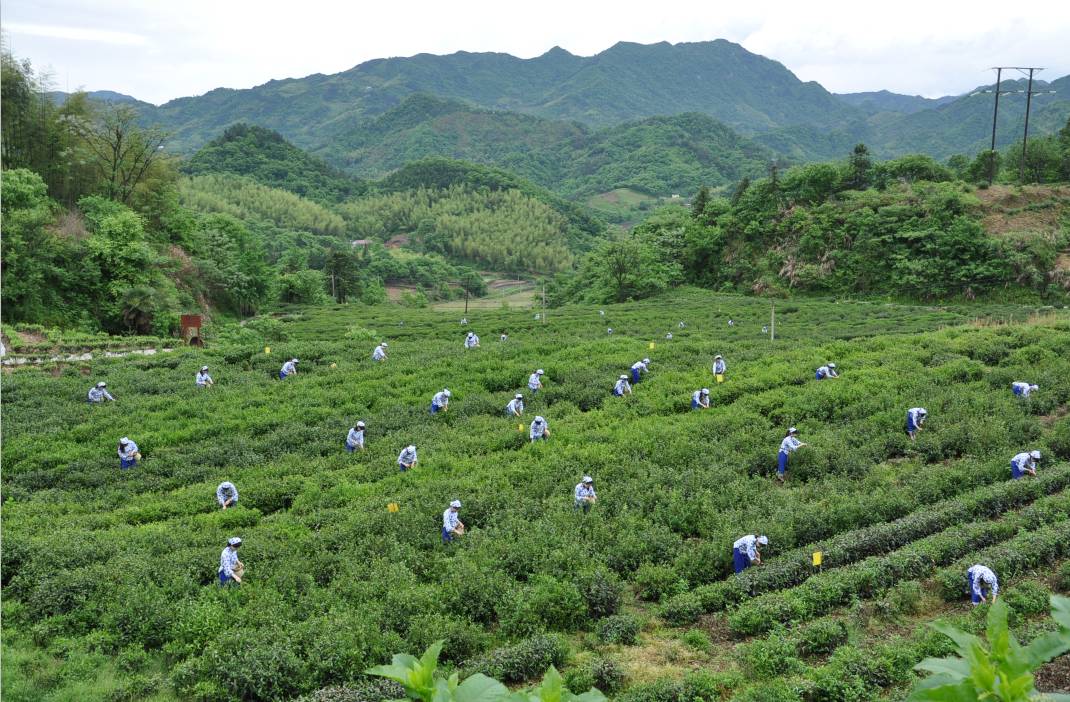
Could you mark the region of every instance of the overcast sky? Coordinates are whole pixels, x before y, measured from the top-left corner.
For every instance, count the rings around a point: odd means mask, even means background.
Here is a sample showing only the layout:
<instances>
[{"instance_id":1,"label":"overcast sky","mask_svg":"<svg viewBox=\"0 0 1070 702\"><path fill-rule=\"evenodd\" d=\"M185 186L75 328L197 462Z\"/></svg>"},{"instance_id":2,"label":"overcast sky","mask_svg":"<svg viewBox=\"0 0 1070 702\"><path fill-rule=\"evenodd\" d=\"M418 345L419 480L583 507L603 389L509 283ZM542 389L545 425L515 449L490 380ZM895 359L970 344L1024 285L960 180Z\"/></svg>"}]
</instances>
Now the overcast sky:
<instances>
[{"instance_id":1,"label":"overcast sky","mask_svg":"<svg viewBox=\"0 0 1070 702\"><path fill-rule=\"evenodd\" d=\"M523 3L507 0L356 0L283 2L279 0L4 0L0 9L5 45L17 56L51 69L56 89L116 90L156 104L219 87L247 88L272 79L338 72L372 58L458 51L500 51L527 58L558 45L578 55L594 55L620 40L650 43L659 41L686 42L725 38L784 64L803 80L816 80L835 93L882 89L929 96L960 93L992 80L988 67L1000 64L1046 66L1041 76L1050 80L1070 73L1070 2L1041 0L1033 2L946 2L942 0L762 1L745 2L532 0Z\"/></svg>"}]
</instances>

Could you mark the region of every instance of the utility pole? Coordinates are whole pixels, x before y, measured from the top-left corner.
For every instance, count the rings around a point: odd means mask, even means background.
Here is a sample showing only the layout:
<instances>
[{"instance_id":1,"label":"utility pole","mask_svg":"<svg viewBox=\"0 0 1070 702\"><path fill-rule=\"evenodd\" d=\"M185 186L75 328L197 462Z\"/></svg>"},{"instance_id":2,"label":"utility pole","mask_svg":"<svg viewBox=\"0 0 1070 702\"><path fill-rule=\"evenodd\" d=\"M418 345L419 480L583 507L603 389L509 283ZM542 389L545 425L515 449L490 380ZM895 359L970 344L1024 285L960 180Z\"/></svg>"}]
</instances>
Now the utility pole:
<instances>
[{"instance_id":1,"label":"utility pole","mask_svg":"<svg viewBox=\"0 0 1070 702\"><path fill-rule=\"evenodd\" d=\"M988 184L991 186L994 180L995 171L996 137L996 130L1000 91L1002 67L996 67L997 73L997 78L995 90L995 94L990 151L989 156L989 163Z\"/></svg>"},{"instance_id":2,"label":"utility pole","mask_svg":"<svg viewBox=\"0 0 1070 702\"><path fill-rule=\"evenodd\" d=\"M1032 88L1034 71L1042 69L1029 68L1027 91L1027 97L1026 110L1024 123L1022 153L1020 163L1019 184L1024 186L1025 180L1025 168L1027 153L1027 149L1028 133L1031 99L1033 92Z\"/></svg>"},{"instance_id":3,"label":"utility pole","mask_svg":"<svg viewBox=\"0 0 1070 702\"><path fill-rule=\"evenodd\" d=\"M466 318L468 310L469 292L467 282L464 282L465 296L465 307L464 312Z\"/></svg>"},{"instance_id":4,"label":"utility pole","mask_svg":"<svg viewBox=\"0 0 1070 702\"><path fill-rule=\"evenodd\" d=\"M1019 178L1020 182L1024 182L1024 170L1028 133L1028 124L1031 105L1031 97L1035 94L1053 94L1055 90L1033 91L1032 86L1034 73L1045 69L1041 67L1025 67L1004 66L991 68L997 71L997 80L994 90L982 90L971 93L970 97L985 93L995 93L992 128L989 157L990 161L989 166L988 181L991 186L994 179L996 154L996 134L999 99L1001 95L1008 95L1016 93L1025 93L1027 98L1024 133L1023 138L1023 147ZM1028 76L1029 81L1027 90L1001 90L1001 76L1003 70L1016 70Z\"/></svg>"},{"instance_id":5,"label":"utility pole","mask_svg":"<svg viewBox=\"0 0 1070 702\"><path fill-rule=\"evenodd\" d=\"M546 299L545 284L543 284L542 289L542 321L544 325L546 322Z\"/></svg>"},{"instance_id":6,"label":"utility pole","mask_svg":"<svg viewBox=\"0 0 1070 702\"><path fill-rule=\"evenodd\" d=\"M775 341L775 302L771 301L771 309L770 332L770 342Z\"/></svg>"}]
</instances>

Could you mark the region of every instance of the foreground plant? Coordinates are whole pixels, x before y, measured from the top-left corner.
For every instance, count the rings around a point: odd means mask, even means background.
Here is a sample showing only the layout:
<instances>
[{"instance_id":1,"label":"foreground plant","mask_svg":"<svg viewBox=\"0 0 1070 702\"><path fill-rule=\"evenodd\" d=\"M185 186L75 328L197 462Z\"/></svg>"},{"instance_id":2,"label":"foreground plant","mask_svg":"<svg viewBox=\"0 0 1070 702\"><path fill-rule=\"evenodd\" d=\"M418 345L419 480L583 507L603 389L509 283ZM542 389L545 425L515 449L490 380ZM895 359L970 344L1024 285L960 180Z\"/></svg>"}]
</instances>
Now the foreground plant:
<instances>
[{"instance_id":1,"label":"foreground plant","mask_svg":"<svg viewBox=\"0 0 1070 702\"><path fill-rule=\"evenodd\" d=\"M407 654L395 654L391 664L370 668L366 673L391 679L402 685L408 698L425 702L602 702L607 699L596 688L576 696L566 688L558 671L551 665L540 685L529 690L512 693L503 683L482 674L475 674L461 681L455 672L447 678L437 672L438 661L444 642L440 640L429 647L420 658Z\"/></svg>"},{"instance_id":2,"label":"foreground plant","mask_svg":"<svg viewBox=\"0 0 1070 702\"><path fill-rule=\"evenodd\" d=\"M1008 606L1000 599L988 609L986 633L987 645L980 637L969 634L948 624L934 623L931 627L953 639L960 655L937 659L927 658L917 665L915 669L928 671L933 674L917 684L908 700L912 702L971 702L980 701L1019 702L1031 700L1049 700L1053 702L1070 702L1070 694L1042 694L1035 690L1033 672L1045 663L1070 650L1070 598L1051 596L1052 615L1059 628L1055 631L1043 634L1026 646L1020 645L1008 627Z\"/></svg>"}]
</instances>

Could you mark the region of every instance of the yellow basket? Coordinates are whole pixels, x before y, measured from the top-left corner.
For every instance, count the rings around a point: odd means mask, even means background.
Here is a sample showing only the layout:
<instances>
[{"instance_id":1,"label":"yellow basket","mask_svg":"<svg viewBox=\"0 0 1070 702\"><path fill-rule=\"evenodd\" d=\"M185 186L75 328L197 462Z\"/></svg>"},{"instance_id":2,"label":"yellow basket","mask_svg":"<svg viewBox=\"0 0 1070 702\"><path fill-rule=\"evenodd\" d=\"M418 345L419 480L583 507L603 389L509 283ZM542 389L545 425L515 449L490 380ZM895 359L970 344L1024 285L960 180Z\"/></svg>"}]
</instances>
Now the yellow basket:
<instances>
[{"instance_id":1,"label":"yellow basket","mask_svg":"<svg viewBox=\"0 0 1070 702\"><path fill-rule=\"evenodd\" d=\"M723 374L716 374L716 382L719 383L723 383L725 379Z\"/></svg>"}]
</instances>

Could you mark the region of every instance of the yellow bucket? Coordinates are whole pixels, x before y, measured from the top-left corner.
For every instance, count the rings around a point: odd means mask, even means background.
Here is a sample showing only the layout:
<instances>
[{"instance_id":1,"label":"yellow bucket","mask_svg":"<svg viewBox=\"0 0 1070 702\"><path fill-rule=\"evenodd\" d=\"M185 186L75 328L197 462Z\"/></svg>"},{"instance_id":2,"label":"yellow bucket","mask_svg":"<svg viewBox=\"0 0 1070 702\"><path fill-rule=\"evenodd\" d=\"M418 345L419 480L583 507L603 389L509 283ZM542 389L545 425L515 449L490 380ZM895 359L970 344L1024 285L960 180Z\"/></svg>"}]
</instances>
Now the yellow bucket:
<instances>
[{"instance_id":1,"label":"yellow bucket","mask_svg":"<svg viewBox=\"0 0 1070 702\"><path fill-rule=\"evenodd\" d=\"M716 374L716 382L719 383L723 383L725 378L723 374Z\"/></svg>"}]
</instances>

